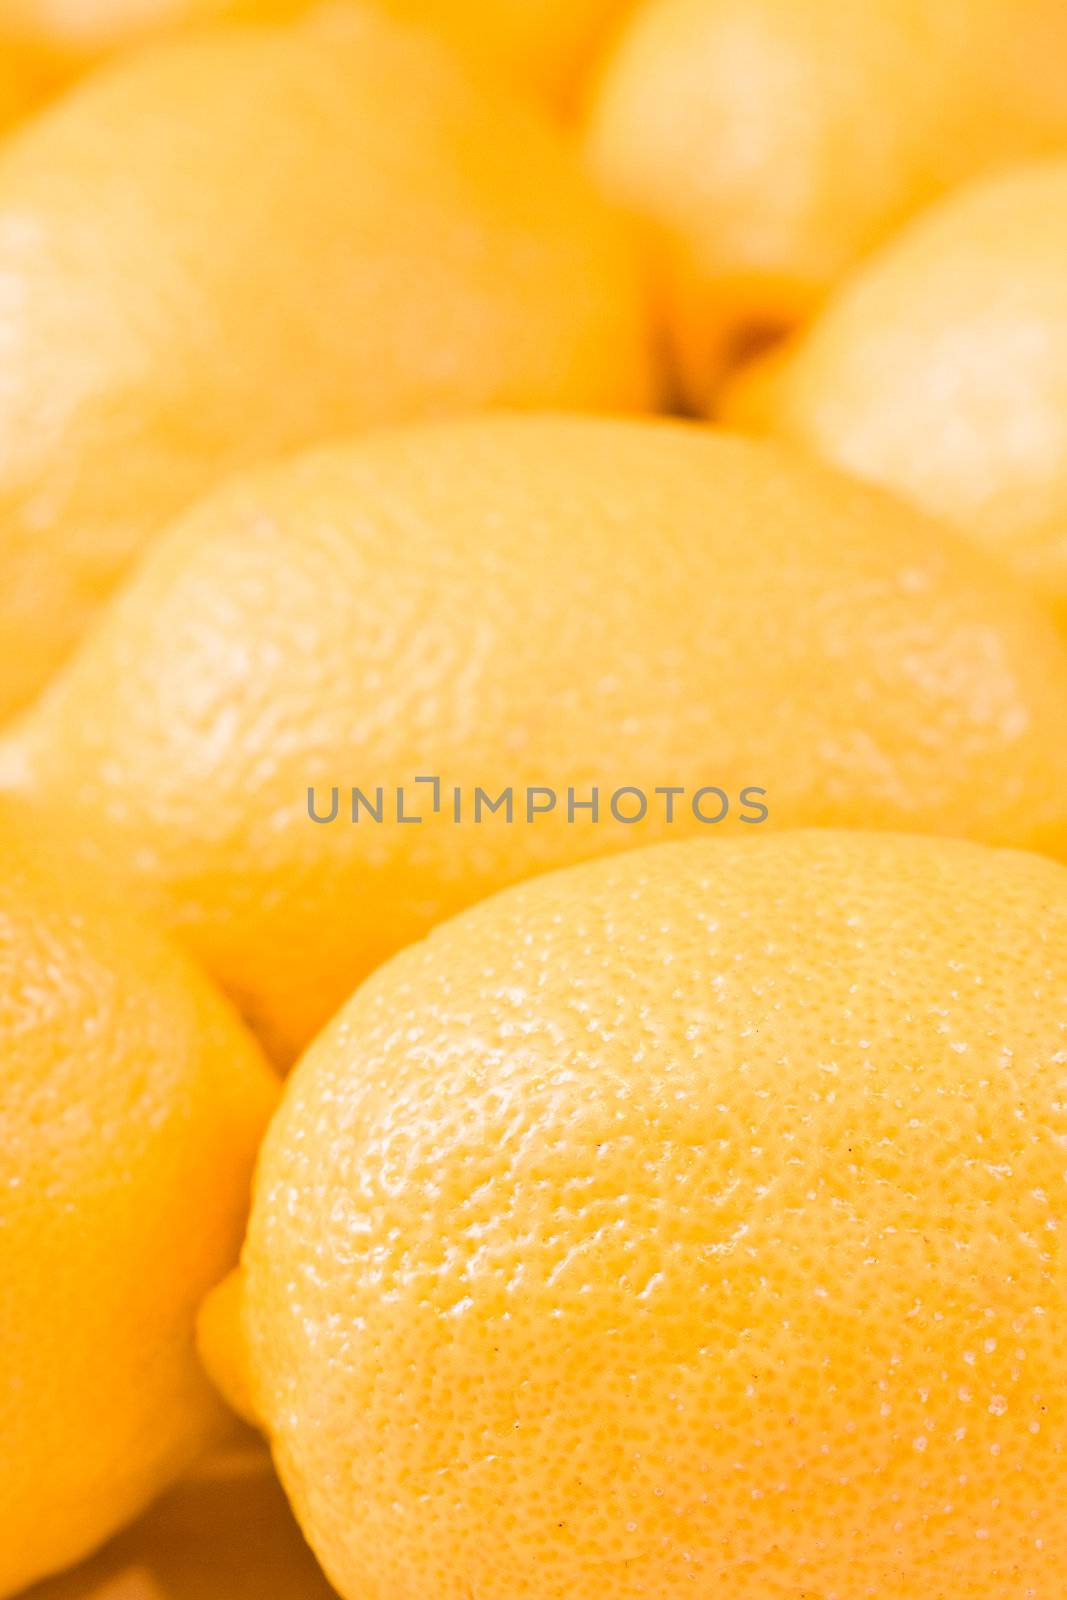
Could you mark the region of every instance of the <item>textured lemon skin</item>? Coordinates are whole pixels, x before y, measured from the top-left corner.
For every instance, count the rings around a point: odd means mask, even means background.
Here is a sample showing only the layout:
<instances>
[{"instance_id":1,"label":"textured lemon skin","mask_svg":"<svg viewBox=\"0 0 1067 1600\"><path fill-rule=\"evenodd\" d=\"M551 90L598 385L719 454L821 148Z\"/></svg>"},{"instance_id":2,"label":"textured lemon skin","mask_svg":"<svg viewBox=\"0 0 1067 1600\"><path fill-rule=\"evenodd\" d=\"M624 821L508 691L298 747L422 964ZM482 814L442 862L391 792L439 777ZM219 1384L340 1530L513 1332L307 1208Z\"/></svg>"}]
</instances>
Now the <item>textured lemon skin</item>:
<instances>
[{"instance_id":1,"label":"textured lemon skin","mask_svg":"<svg viewBox=\"0 0 1067 1600\"><path fill-rule=\"evenodd\" d=\"M1038 585L1067 626L1067 161L1034 163L967 186L932 208L877 254L832 300L812 328L783 352L741 374L725 400L724 412L746 426L775 432L957 524Z\"/></svg>"},{"instance_id":2,"label":"textured lemon skin","mask_svg":"<svg viewBox=\"0 0 1067 1600\"><path fill-rule=\"evenodd\" d=\"M799 1595L1058 1600L1067 1552L1064 1335L1067 1289L1058 1250L1067 1118L1067 874L1040 857L915 837L803 833L665 845L546 876L482 904L395 958L369 980L308 1051L291 1080L262 1152L241 1280L255 1400L298 1517L337 1589L350 1600L668 1600L700 1592L753 1600Z\"/></svg>"},{"instance_id":3,"label":"textured lemon skin","mask_svg":"<svg viewBox=\"0 0 1067 1600\"><path fill-rule=\"evenodd\" d=\"M217 1405L195 1357L193 1326L197 1303L236 1254L244 1224L254 1153L276 1098L275 1083L256 1046L227 1005L185 956L84 878L84 869L40 842L38 819L6 804L0 810L0 1254L3 1265L0 1372L0 1593L6 1596L81 1557L126 1521L185 1467L218 1425Z\"/></svg>"},{"instance_id":4,"label":"textured lemon skin","mask_svg":"<svg viewBox=\"0 0 1067 1600\"><path fill-rule=\"evenodd\" d=\"M0 553L6 578L1 606L0 714L17 706L46 678L147 536L230 469L280 451L382 421L489 404L627 408L651 398L643 297L629 230L597 197L559 133L512 94L478 85L447 46L363 9L338 27L234 28L142 52L95 77L30 124L0 151Z\"/></svg>"},{"instance_id":5,"label":"textured lemon skin","mask_svg":"<svg viewBox=\"0 0 1067 1600\"><path fill-rule=\"evenodd\" d=\"M697 407L709 404L719 376L747 344L805 319L837 279L921 206L971 175L1006 162L1060 149L1067 140L1067 13L1057 0L757 0L645 0L607 55L590 103L590 158L609 189L646 217L658 237L668 316L688 397Z\"/></svg>"},{"instance_id":6,"label":"textured lemon skin","mask_svg":"<svg viewBox=\"0 0 1067 1600\"><path fill-rule=\"evenodd\" d=\"M40 808L76 806L85 846L127 867L233 995L281 1059L291 1059L373 966L462 906L532 873L667 835L706 830L682 800L670 825L655 786L722 787L734 802L725 827L740 827L742 787L764 787L773 826L815 824L901 828L1067 851L1067 755L1061 735L1067 683L1065 646L1037 604L962 542L889 499L798 456L687 424L498 416L399 429L262 470L210 497L153 549L69 668L0 750L0 780L19 786ZM651 801L643 824L615 823L607 801L619 785L642 786ZM348 821L350 786L384 791L382 823ZM527 785L553 785L561 795L554 813L526 825L522 798ZM518 814L470 817L475 787L495 797L512 785ZM602 790L600 822L567 810L566 787L584 800L595 782ZM320 826L308 818L307 788L324 816L338 786L338 822ZM419 826L397 823L393 794L402 785ZM439 775L443 802L436 816L418 775ZM465 822L452 821L455 786L466 794Z\"/></svg>"}]
</instances>

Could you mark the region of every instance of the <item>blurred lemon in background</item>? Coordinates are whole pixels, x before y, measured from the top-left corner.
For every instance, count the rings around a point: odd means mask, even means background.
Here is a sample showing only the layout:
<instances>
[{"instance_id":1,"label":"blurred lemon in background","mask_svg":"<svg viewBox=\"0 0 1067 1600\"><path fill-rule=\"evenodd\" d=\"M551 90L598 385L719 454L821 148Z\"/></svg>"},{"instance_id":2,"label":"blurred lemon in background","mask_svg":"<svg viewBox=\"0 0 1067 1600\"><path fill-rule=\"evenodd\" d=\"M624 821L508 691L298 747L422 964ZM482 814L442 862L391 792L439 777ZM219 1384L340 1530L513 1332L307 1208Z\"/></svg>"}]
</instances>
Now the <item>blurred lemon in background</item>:
<instances>
[{"instance_id":1,"label":"blurred lemon in background","mask_svg":"<svg viewBox=\"0 0 1067 1600\"><path fill-rule=\"evenodd\" d=\"M332 1592L296 1527L263 1446L241 1442L215 1454L189 1478L168 1492L150 1512L89 1562L30 1591L24 1600L330 1600Z\"/></svg>"},{"instance_id":2,"label":"blurred lemon in background","mask_svg":"<svg viewBox=\"0 0 1067 1600\"><path fill-rule=\"evenodd\" d=\"M0 45L6 57L20 50L19 83L26 86L26 99L63 84L111 54L175 32L212 23L285 20L307 12L325 13L350 9L343 0L166 0L0 0ZM379 10L411 25L436 32L485 68L517 87L526 87L560 104L570 98L595 49L609 34L610 27L631 8L634 0L366 0Z\"/></svg>"},{"instance_id":3,"label":"blurred lemon in background","mask_svg":"<svg viewBox=\"0 0 1067 1600\"><path fill-rule=\"evenodd\" d=\"M488 901L400 955L368 981L300 1062L263 1147L237 1302L252 1394L303 1529L345 1600L669 1600L718 1594L741 1600L797 1595L1059 1600L1066 1557L1063 1340L1067 1287L1057 1256L1067 1121L1067 872L1047 859L945 840L805 832L663 846L547 876Z\"/></svg>"},{"instance_id":4,"label":"blurred lemon in background","mask_svg":"<svg viewBox=\"0 0 1067 1600\"><path fill-rule=\"evenodd\" d=\"M0 555L6 580L0 604L0 714L18 707L56 666L134 554L162 523L230 468L285 448L382 420L487 404L630 408L652 398L643 297L627 230L597 199L557 133L509 95L482 94L443 45L364 10L338 26L227 30L152 51L102 73L18 133L0 152Z\"/></svg>"},{"instance_id":5,"label":"blurred lemon in background","mask_svg":"<svg viewBox=\"0 0 1067 1600\"><path fill-rule=\"evenodd\" d=\"M547 95L552 101L565 102L574 95L599 46L612 37L612 31L634 7L634 0L375 0L389 12L409 22L433 27L491 69Z\"/></svg>"},{"instance_id":6,"label":"blurred lemon in background","mask_svg":"<svg viewBox=\"0 0 1067 1600\"><path fill-rule=\"evenodd\" d=\"M0 0L0 42L6 50L22 50L27 61L33 61L40 77L56 85L93 65L104 56L182 28L224 21L272 21L286 19L311 8L313 0Z\"/></svg>"},{"instance_id":7,"label":"blurred lemon in background","mask_svg":"<svg viewBox=\"0 0 1067 1600\"><path fill-rule=\"evenodd\" d=\"M254 1154L275 1099L275 1084L250 1036L201 974L148 925L135 918L66 853L44 842L37 816L4 803L0 810L0 1256L3 1280L0 1325L0 1593L6 1596L83 1556L134 1515L189 1464L220 1424L216 1403L196 1359L192 1338L195 1305L236 1254L244 1222Z\"/></svg>"},{"instance_id":8,"label":"blurred lemon in background","mask_svg":"<svg viewBox=\"0 0 1067 1600\"><path fill-rule=\"evenodd\" d=\"M65 672L0 747L0 780L64 815L73 802L85 847L126 868L229 990L280 1059L291 1059L369 969L443 917L513 880L590 855L704 827L691 800L703 786L720 786L731 806L724 826L742 826L744 789L764 790L772 826L831 823L955 834L1067 852L1067 650L1040 606L963 541L887 497L795 455L689 424L551 417L495 418L401 428L263 469L210 496L150 552ZM608 800L622 785L641 787L649 800L643 822L613 820ZM493 800L511 786L515 815L471 811L477 786ZM528 824L527 787L554 786L558 802ZM379 804L379 821L350 819L353 785ZM657 786L684 787L673 823ZM602 789L598 821L587 808L592 784ZM713 823L722 803L706 797L700 809Z\"/></svg>"},{"instance_id":9,"label":"blurred lemon in background","mask_svg":"<svg viewBox=\"0 0 1067 1600\"><path fill-rule=\"evenodd\" d=\"M1029 165L966 187L931 209L882 249L834 298L810 331L784 350L743 372L725 398L725 412L741 424L776 432L863 477L890 487L918 505L955 522L1037 585L1067 626L1067 160Z\"/></svg>"},{"instance_id":10,"label":"blurred lemon in background","mask_svg":"<svg viewBox=\"0 0 1067 1600\"><path fill-rule=\"evenodd\" d=\"M647 219L658 241L661 272L681 375L690 404L707 406L723 371L747 350L805 319L840 276L927 201L983 168L1067 145L1067 10L1061 0L682 0L644 0L603 65L591 105L589 141L591 160L610 190Z\"/></svg>"},{"instance_id":11,"label":"blurred lemon in background","mask_svg":"<svg viewBox=\"0 0 1067 1600\"><path fill-rule=\"evenodd\" d=\"M0 52L0 137L28 111L37 104L43 93L39 75L35 65L13 46L5 44Z\"/></svg>"}]
</instances>

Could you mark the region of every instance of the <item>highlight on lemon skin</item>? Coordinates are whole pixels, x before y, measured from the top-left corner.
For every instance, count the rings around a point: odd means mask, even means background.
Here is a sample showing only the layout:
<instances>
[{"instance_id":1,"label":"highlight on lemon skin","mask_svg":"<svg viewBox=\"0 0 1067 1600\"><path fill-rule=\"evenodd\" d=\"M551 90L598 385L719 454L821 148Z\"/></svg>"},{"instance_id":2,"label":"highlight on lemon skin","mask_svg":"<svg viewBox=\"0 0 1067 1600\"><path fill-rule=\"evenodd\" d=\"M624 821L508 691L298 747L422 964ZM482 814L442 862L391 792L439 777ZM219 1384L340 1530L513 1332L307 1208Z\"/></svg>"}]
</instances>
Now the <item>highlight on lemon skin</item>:
<instances>
[{"instance_id":1,"label":"highlight on lemon skin","mask_svg":"<svg viewBox=\"0 0 1067 1600\"><path fill-rule=\"evenodd\" d=\"M163 524L229 471L283 451L386 421L486 406L637 410L656 398L642 272L629 226L600 199L561 132L512 90L485 85L442 41L361 7L337 25L223 28L131 55L80 85L0 148L0 267L4 382L0 386L0 558L6 580L0 602L0 719L18 709L54 671L133 558Z\"/></svg>"},{"instance_id":2,"label":"highlight on lemon skin","mask_svg":"<svg viewBox=\"0 0 1067 1600\"><path fill-rule=\"evenodd\" d=\"M1038 589L1067 630L1067 160L1027 164L964 187L928 210L882 249L833 297L813 326L784 349L742 371L724 396L723 415L740 426L779 435L959 526Z\"/></svg>"},{"instance_id":3,"label":"highlight on lemon skin","mask_svg":"<svg viewBox=\"0 0 1067 1600\"><path fill-rule=\"evenodd\" d=\"M1039 606L957 537L880 494L798 456L692 424L537 416L476 418L393 430L263 468L208 497L151 550L66 671L0 747L0 780L66 820L74 794L83 847L123 867L227 989L278 1060L289 1063L368 971L447 915L514 880L594 855L708 828L686 804L669 820L656 786L721 787L733 804L721 827L748 832L737 802L750 785L764 792L771 827L831 824L954 834L1067 853L1067 649ZM439 775L445 800L416 827L404 825L393 808L353 826L346 801L353 787L390 796L426 773ZM489 794L548 783L562 796L549 815L452 815L451 789ZM643 819L623 824L609 812L608 795L627 784L650 797ZM327 818L332 788L345 798L328 827L311 821L309 788ZM603 796L596 821L587 802L594 783Z\"/></svg>"},{"instance_id":4,"label":"highlight on lemon skin","mask_svg":"<svg viewBox=\"0 0 1067 1600\"><path fill-rule=\"evenodd\" d=\"M276 1100L276 1084L253 1040L199 970L152 927L125 907L125 891L89 872L69 849L44 839L38 815L0 803L0 1121L0 1236L3 1264L3 1313L0 1322L0 1594L6 1596L90 1553L179 1475L223 1428L224 1416L195 1356L194 1319L199 1300L235 1258L245 1220L254 1154Z\"/></svg>"},{"instance_id":5,"label":"highlight on lemon skin","mask_svg":"<svg viewBox=\"0 0 1067 1600\"><path fill-rule=\"evenodd\" d=\"M687 399L697 409L711 408L724 373L741 357L806 320L836 283L921 207L975 174L1063 148L1067 140L1067 13L1059 0L685 0L644 0L625 21L594 77L587 118L589 158L607 188L645 219L658 254L664 310Z\"/></svg>"},{"instance_id":6,"label":"highlight on lemon skin","mask_svg":"<svg viewBox=\"0 0 1067 1600\"><path fill-rule=\"evenodd\" d=\"M263 1148L243 1262L239 1341L248 1363L247 1383L302 1527L343 1600L672 1600L697 1593L761 1600L777 1594L1060 1598L1067 1548L1062 1328L1067 1304L1056 1248L1067 1124L1061 1092L1067 1006L1067 871L1046 858L928 837L802 832L660 846L548 875L480 904L379 969L313 1044L292 1076Z\"/></svg>"}]
</instances>

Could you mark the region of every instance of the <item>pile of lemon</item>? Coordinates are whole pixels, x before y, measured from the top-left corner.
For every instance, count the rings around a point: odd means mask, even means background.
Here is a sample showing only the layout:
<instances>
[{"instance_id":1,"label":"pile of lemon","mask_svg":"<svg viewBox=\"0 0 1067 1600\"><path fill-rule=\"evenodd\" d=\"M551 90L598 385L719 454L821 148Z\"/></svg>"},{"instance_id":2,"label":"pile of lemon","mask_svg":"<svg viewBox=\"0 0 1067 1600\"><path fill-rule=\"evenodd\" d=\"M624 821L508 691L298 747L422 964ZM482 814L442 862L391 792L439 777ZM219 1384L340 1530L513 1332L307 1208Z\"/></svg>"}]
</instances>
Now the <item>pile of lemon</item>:
<instances>
[{"instance_id":1,"label":"pile of lemon","mask_svg":"<svg viewBox=\"0 0 1067 1600\"><path fill-rule=\"evenodd\" d=\"M0 0L0 1598L107 1600L1062 1600L1067 1558L1067 711L1067 6L1057 0Z\"/></svg>"}]
</instances>

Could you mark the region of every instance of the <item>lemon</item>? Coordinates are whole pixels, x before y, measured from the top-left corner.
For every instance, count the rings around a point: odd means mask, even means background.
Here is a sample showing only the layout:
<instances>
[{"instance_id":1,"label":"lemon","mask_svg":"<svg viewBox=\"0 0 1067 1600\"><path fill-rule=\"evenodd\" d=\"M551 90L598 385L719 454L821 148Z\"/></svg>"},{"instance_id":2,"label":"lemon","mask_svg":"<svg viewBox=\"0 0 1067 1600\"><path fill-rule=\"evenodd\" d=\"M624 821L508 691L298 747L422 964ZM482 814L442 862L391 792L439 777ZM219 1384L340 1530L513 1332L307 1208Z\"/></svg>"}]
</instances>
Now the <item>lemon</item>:
<instances>
[{"instance_id":1,"label":"lemon","mask_svg":"<svg viewBox=\"0 0 1067 1600\"><path fill-rule=\"evenodd\" d=\"M0 150L0 555L6 580L0 607L0 715L20 705L57 665L124 568L153 532L228 470L269 454L385 420L491 404L635 407L652 397L642 290L628 229L599 202L558 132L509 92L483 89L443 45L363 9L342 25L218 29L200 38L157 47L106 70L28 125Z\"/></svg>"},{"instance_id":2,"label":"lemon","mask_svg":"<svg viewBox=\"0 0 1067 1600\"><path fill-rule=\"evenodd\" d=\"M483 65L547 96L551 101L567 103L577 91L598 47L612 37L612 31L633 7L634 0L376 0L390 13L410 22L433 28Z\"/></svg>"},{"instance_id":3,"label":"lemon","mask_svg":"<svg viewBox=\"0 0 1067 1600\"><path fill-rule=\"evenodd\" d=\"M227 1006L189 961L87 873L68 852L44 840L37 817L5 802L0 816L0 1234L3 1286L0 1346L0 1594L6 1595L84 1555L135 1514L186 1465L219 1425L215 1401L196 1360L192 1334L196 1304L235 1256L244 1222L253 1156L275 1099L275 1084L255 1045Z\"/></svg>"},{"instance_id":4,"label":"lemon","mask_svg":"<svg viewBox=\"0 0 1067 1600\"><path fill-rule=\"evenodd\" d=\"M1063 1334L1067 1287L1058 1256L1067 1136L1067 872L1046 859L951 840L805 832L665 845L543 877L482 904L391 961L365 984L301 1060L263 1146L238 1302L252 1393L300 1523L345 1600L667 1600L700 1594L754 1600L799 1595L1059 1600L1067 1551Z\"/></svg>"},{"instance_id":5,"label":"lemon","mask_svg":"<svg viewBox=\"0 0 1067 1600\"><path fill-rule=\"evenodd\" d=\"M106 55L181 28L227 21L268 21L286 18L309 8L309 0L92 0L91 4L75 0L0 0L0 40L7 49L17 47L33 58L57 83L88 67Z\"/></svg>"},{"instance_id":6,"label":"lemon","mask_svg":"<svg viewBox=\"0 0 1067 1600\"><path fill-rule=\"evenodd\" d=\"M26 58L23 52L8 48L0 56L0 137L4 134L31 109L37 104L42 95L39 72L34 61Z\"/></svg>"},{"instance_id":7,"label":"lemon","mask_svg":"<svg viewBox=\"0 0 1067 1600\"><path fill-rule=\"evenodd\" d=\"M374 0L377 8L412 26L434 30L486 70L556 101L566 101L610 25L630 8L633 0ZM316 6L313 0L135 0L92 0L92 4L72 4L67 0L0 0L0 46L7 56L19 50L25 59L18 64L18 83L43 98L44 86L60 86L111 54L180 30L216 22L284 20L306 11L330 11L331 5Z\"/></svg>"},{"instance_id":8,"label":"lemon","mask_svg":"<svg viewBox=\"0 0 1067 1600\"><path fill-rule=\"evenodd\" d=\"M269 22L289 19L306 10L316 10L316 0L90 0L0 0L0 127L47 103L108 57L180 31L222 22Z\"/></svg>"},{"instance_id":9,"label":"lemon","mask_svg":"<svg viewBox=\"0 0 1067 1600\"><path fill-rule=\"evenodd\" d=\"M230 992L281 1061L292 1058L368 970L442 918L504 885L550 867L686 832L767 826L828 823L949 833L1067 853L1067 650L1038 605L961 541L888 498L794 455L689 424L540 416L422 424L319 450L259 471L210 496L152 549L70 666L0 748L0 780L76 824L87 849L124 867Z\"/></svg>"},{"instance_id":10,"label":"lemon","mask_svg":"<svg viewBox=\"0 0 1067 1600\"><path fill-rule=\"evenodd\" d=\"M1060 0L694 0L643 0L603 62L590 103L588 138L591 161L609 189L645 217L656 243L665 309L688 399L697 407L709 405L722 372L748 349L803 321L842 275L928 201L970 176L1008 161L1060 149L1067 143L1067 11Z\"/></svg>"},{"instance_id":11,"label":"lemon","mask_svg":"<svg viewBox=\"0 0 1067 1600\"><path fill-rule=\"evenodd\" d=\"M219 1450L167 1494L137 1524L128 1529L90 1561L33 1589L25 1600L329 1600L332 1593L294 1523L265 1451L241 1440Z\"/></svg>"},{"instance_id":12,"label":"lemon","mask_svg":"<svg viewBox=\"0 0 1067 1600\"><path fill-rule=\"evenodd\" d=\"M1030 164L967 186L932 208L870 260L835 296L812 328L783 353L742 373L726 397L725 410L743 425L773 431L863 477L885 485L927 510L953 521L1037 586L1067 626L1067 160Z\"/></svg>"}]
</instances>

